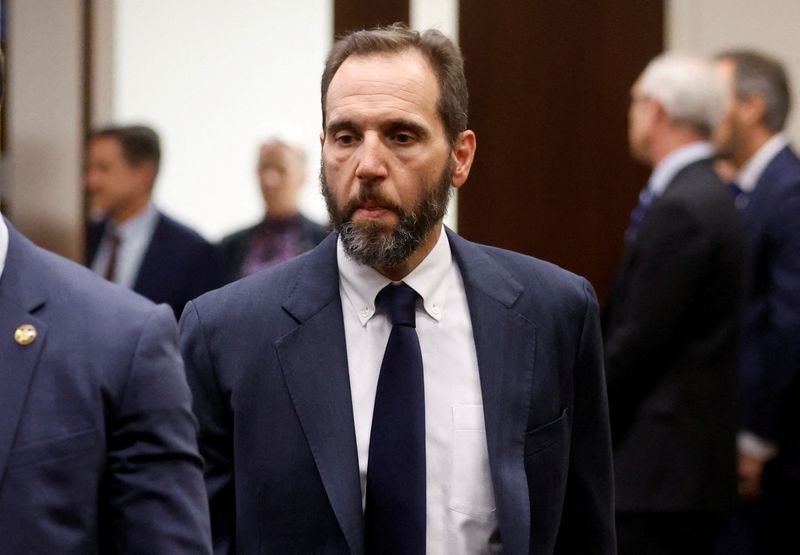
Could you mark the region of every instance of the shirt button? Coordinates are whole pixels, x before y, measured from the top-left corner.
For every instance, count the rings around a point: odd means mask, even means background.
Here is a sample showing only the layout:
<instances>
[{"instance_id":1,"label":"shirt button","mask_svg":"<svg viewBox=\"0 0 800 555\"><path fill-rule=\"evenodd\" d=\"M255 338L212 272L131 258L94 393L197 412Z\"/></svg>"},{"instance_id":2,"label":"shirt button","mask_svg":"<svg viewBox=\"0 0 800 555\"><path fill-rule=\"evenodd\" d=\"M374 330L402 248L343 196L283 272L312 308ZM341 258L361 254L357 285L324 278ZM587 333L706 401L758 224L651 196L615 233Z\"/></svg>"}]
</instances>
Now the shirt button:
<instances>
[{"instance_id":1,"label":"shirt button","mask_svg":"<svg viewBox=\"0 0 800 555\"><path fill-rule=\"evenodd\" d=\"M370 312L370 308L366 307L361 310L360 314L362 317L366 317L369 316Z\"/></svg>"},{"instance_id":2,"label":"shirt button","mask_svg":"<svg viewBox=\"0 0 800 555\"><path fill-rule=\"evenodd\" d=\"M436 315L438 315L440 312L440 310L438 306L437 305L433 305L432 309L432 313Z\"/></svg>"}]
</instances>

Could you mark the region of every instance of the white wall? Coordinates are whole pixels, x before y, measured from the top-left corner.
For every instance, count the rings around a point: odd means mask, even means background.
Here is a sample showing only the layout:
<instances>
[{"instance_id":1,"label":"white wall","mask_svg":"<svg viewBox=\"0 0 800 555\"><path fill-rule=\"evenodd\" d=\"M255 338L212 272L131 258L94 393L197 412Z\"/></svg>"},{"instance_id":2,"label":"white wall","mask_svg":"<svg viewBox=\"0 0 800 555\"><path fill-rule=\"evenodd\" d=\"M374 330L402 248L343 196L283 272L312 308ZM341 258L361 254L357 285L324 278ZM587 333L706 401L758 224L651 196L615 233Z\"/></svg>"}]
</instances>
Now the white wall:
<instances>
[{"instance_id":1,"label":"white wall","mask_svg":"<svg viewBox=\"0 0 800 555\"><path fill-rule=\"evenodd\" d=\"M800 39L797 34L800 27L800 0L766 0L759 2L748 0L671 0L667 4L666 31L666 42L669 48L706 55L712 55L720 50L732 48L755 48L776 57L786 65L793 91L793 108L789 123L789 134L796 140L800 140Z\"/></svg>"},{"instance_id":2,"label":"white wall","mask_svg":"<svg viewBox=\"0 0 800 555\"><path fill-rule=\"evenodd\" d=\"M162 138L163 164L155 195L157 203L167 212L215 241L226 233L258 220L264 213L255 175L257 146L260 140L278 131L308 148L308 180L302 201L307 215L323 222L327 217L318 186L320 114L319 83L325 56L332 40L332 9L331 0L255 1L198 2L194 0L116 0L114 17L115 37L113 120L122 123L144 122L157 128Z\"/></svg>"}]
</instances>

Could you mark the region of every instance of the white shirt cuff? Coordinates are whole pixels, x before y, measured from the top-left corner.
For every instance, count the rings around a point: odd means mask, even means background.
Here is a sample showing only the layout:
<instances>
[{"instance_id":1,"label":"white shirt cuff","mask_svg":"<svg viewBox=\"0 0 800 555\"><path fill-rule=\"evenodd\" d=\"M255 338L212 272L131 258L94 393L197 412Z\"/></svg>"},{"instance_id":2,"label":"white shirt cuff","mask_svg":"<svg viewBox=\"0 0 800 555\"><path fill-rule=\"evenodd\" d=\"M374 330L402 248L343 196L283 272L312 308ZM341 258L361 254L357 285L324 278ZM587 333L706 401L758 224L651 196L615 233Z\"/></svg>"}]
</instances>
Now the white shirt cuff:
<instances>
[{"instance_id":1,"label":"white shirt cuff","mask_svg":"<svg viewBox=\"0 0 800 555\"><path fill-rule=\"evenodd\" d=\"M774 443L764 439L746 430L741 430L737 436L737 447L738 451L763 461L768 461L776 457L778 453L778 446Z\"/></svg>"}]
</instances>

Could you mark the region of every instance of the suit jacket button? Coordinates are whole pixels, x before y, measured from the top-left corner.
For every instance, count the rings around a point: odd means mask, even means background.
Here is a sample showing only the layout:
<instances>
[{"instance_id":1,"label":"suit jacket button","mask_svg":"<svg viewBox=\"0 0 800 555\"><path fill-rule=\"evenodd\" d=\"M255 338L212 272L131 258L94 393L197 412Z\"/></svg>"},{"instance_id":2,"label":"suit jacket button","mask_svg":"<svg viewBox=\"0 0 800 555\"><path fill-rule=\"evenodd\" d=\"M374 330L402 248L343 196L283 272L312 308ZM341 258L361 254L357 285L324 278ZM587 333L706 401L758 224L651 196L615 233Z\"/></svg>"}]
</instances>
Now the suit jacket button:
<instances>
[{"instance_id":1,"label":"suit jacket button","mask_svg":"<svg viewBox=\"0 0 800 555\"><path fill-rule=\"evenodd\" d=\"M15 341L19 344L25 346L30 344L34 342L37 336L37 332L35 327L30 324L23 324L16 329L14 336Z\"/></svg>"}]
</instances>

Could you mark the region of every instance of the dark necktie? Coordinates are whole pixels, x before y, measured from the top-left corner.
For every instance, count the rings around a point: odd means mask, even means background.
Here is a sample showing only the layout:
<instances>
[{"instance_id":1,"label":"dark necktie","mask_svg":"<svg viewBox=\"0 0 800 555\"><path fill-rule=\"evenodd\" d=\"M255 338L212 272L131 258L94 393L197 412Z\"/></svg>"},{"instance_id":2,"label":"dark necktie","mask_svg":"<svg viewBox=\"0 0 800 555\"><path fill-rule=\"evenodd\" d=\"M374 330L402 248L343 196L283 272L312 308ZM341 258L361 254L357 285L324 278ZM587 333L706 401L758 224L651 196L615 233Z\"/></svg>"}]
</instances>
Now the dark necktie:
<instances>
[{"instance_id":1,"label":"dark necktie","mask_svg":"<svg viewBox=\"0 0 800 555\"><path fill-rule=\"evenodd\" d=\"M105 279L113 282L116 274L117 259L119 248L121 241L119 234L113 229L109 236L110 249L109 256L104 275Z\"/></svg>"},{"instance_id":2,"label":"dark necktie","mask_svg":"<svg viewBox=\"0 0 800 555\"><path fill-rule=\"evenodd\" d=\"M733 182L729 184L730 190L733 196L735 205L742 212L747 206L749 202L749 197L748 193L743 190L737 183Z\"/></svg>"},{"instance_id":3,"label":"dark necktie","mask_svg":"<svg viewBox=\"0 0 800 555\"><path fill-rule=\"evenodd\" d=\"M393 326L384 355L377 387L369 450L365 511L366 553L370 555L383 554L424 554L426 543L426 481L424 391L422 357L415 326L415 309L417 293L405 284L390 284L379 293L375 305L386 313Z\"/></svg>"},{"instance_id":4,"label":"dark necktie","mask_svg":"<svg viewBox=\"0 0 800 555\"><path fill-rule=\"evenodd\" d=\"M631 242L635 239L640 225L644 219L645 215L655 196L647 186L640 193L638 202L636 206L632 211L629 225L625 233L625 237L626 241Z\"/></svg>"}]
</instances>

